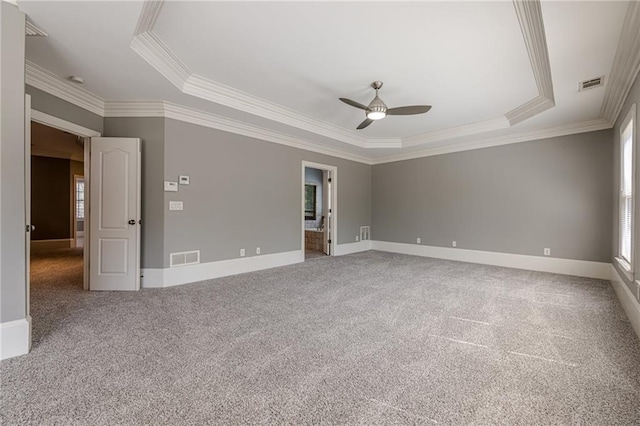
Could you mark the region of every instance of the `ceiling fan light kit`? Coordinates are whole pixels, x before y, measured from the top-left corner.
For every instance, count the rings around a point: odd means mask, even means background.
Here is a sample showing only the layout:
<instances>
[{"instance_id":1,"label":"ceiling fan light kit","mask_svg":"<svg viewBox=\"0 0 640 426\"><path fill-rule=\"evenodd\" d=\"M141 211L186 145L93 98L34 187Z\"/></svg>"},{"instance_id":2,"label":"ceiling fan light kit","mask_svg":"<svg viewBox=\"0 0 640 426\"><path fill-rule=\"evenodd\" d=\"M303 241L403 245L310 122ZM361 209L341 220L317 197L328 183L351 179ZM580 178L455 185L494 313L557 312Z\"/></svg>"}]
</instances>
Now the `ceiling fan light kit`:
<instances>
[{"instance_id":1,"label":"ceiling fan light kit","mask_svg":"<svg viewBox=\"0 0 640 426\"><path fill-rule=\"evenodd\" d=\"M384 83L381 81L374 81L371 86L376 92L374 99L366 106L350 99L344 98L338 98L343 102L351 106L364 110L367 118L357 127L358 130L363 129L373 123L373 121L382 119L389 115L412 115L426 113L431 109L431 106L425 105L408 106L389 109L383 101L378 97L378 92Z\"/></svg>"}]
</instances>

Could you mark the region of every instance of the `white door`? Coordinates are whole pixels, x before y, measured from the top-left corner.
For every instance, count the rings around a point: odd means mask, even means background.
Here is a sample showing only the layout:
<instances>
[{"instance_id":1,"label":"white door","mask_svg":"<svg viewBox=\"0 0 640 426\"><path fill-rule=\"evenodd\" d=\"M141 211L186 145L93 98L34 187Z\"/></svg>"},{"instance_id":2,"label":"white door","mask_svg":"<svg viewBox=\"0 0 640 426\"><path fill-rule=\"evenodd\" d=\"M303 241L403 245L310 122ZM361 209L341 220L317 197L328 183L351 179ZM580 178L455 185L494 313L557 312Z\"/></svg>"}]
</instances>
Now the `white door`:
<instances>
[{"instance_id":1,"label":"white door","mask_svg":"<svg viewBox=\"0 0 640 426\"><path fill-rule=\"evenodd\" d=\"M90 228L89 247L89 271L90 277L89 286L90 290L139 290L140 286L140 173L140 138L111 138L93 137L91 141L90 165L89 224Z\"/></svg>"},{"instance_id":2,"label":"white door","mask_svg":"<svg viewBox=\"0 0 640 426\"><path fill-rule=\"evenodd\" d=\"M31 222L31 99L30 95L25 95L25 184L25 222L26 226L25 249L25 269L26 291L26 316L30 325L30 254L31 234L34 228ZM31 339L29 336L29 350L31 347Z\"/></svg>"},{"instance_id":3,"label":"white door","mask_svg":"<svg viewBox=\"0 0 640 426\"><path fill-rule=\"evenodd\" d=\"M327 170L323 170L323 208L325 217L324 248L324 254L331 255L331 236L332 232L331 225L332 206L331 205L331 185L332 181L331 176L331 172Z\"/></svg>"}]
</instances>

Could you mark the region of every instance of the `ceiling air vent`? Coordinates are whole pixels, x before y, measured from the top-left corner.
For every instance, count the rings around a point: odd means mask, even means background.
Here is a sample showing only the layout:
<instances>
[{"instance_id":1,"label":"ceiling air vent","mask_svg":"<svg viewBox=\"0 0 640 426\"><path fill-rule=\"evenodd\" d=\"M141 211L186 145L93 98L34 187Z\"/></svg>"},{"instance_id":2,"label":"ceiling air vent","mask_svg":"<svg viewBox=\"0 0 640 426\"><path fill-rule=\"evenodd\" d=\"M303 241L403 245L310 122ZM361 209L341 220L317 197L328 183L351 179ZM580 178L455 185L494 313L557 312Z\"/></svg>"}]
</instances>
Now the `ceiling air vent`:
<instances>
[{"instance_id":1,"label":"ceiling air vent","mask_svg":"<svg viewBox=\"0 0 640 426\"><path fill-rule=\"evenodd\" d=\"M27 19L26 24L25 32L27 36L37 36L48 37L48 34L34 24L28 20Z\"/></svg>"},{"instance_id":2,"label":"ceiling air vent","mask_svg":"<svg viewBox=\"0 0 640 426\"><path fill-rule=\"evenodd\" d=\"M579 85L579 91L582 91L598 87L603 86L604 82L604 76L599 77L580 82Z\"/></svg>"}]
</instances>

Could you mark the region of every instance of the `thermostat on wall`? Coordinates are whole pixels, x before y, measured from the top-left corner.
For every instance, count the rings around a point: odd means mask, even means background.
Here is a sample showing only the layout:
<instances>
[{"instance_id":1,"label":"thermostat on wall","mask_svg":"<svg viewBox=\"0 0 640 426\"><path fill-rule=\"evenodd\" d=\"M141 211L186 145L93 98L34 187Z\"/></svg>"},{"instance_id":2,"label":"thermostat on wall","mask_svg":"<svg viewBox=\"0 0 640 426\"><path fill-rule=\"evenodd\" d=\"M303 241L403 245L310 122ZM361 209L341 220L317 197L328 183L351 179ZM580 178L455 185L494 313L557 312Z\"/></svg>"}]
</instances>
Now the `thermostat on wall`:
<instances>
[{"instance_id":1,"label":"thermostat on wall","mask_svg":"<svg viewBox=\"0 0 640 426\"><path fill-rule=\"evenodd\" d=\"M179 177L179 184L182 185L189 185L189 176L181 175Z\"/></svg>"},{"instance_id":2,"label":"thermostat on wall","mask_svg":"<svg viewBox=\"0 0 640 426\"><path fill-rule=\"evenodd\" d=\"M177 182L173 182L165 181L164 184L164 190L167 192L177 192L178 190L178 184Z\"/></svg>"}]
</instances>

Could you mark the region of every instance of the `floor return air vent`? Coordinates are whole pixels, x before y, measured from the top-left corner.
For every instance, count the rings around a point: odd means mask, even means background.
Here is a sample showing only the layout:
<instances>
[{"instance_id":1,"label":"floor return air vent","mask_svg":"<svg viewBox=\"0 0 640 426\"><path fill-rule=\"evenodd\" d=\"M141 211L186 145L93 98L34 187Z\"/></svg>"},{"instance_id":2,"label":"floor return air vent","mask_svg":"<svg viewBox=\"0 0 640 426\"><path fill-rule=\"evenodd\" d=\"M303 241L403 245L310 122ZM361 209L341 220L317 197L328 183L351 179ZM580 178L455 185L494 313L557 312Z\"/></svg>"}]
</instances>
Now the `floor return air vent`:
<instances>
[{"instance_id":1,"label":"floor return air vent","mask_svg":"<svg viewBox=\"0 0 640 426\"><path fill-rule=\"evenodd\" d=\"M196 264L200 263L200 250L195 251L172 253L170 255L170 267L175 267Z\"/></svg>"}]
</instances>

